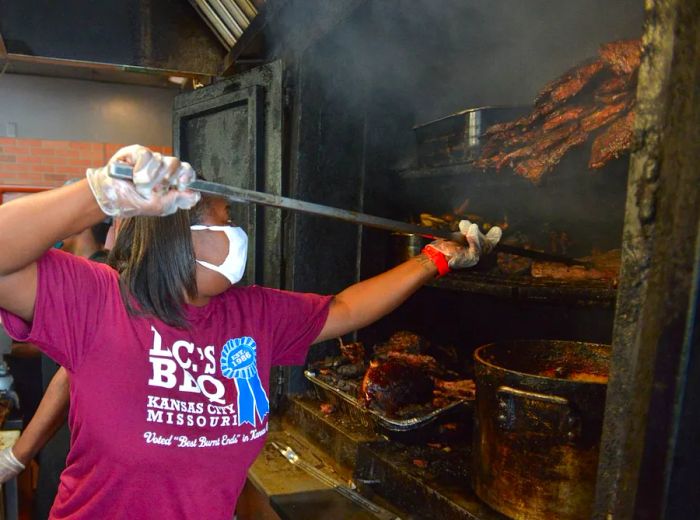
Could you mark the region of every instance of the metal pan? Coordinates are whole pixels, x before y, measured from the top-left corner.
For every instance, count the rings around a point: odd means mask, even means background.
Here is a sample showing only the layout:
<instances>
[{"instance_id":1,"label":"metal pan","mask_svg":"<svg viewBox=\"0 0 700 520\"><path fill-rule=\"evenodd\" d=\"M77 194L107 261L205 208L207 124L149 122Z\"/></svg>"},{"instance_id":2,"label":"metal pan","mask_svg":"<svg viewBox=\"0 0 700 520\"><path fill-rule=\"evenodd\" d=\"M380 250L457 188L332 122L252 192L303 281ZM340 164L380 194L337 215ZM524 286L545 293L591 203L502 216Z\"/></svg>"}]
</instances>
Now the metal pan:
<instances>
[{"instance_id":1,"label":"metal pan","mask_svg":"<svg viewBox=\"0 0 700 520\"><path fill-rule=\"evenodd\" d=\"M464 399L456 401L444 407L436 409L425 415L402 419L390 418L375 410L366 407L353 396L336 388L324 381L318 378L316 372L307 369L303 374L314 386L318 398L323 401L329 402L364 426L378 425L383 429L392 432L406 432L420 430L429 426L437 420L452 412L472 407L473 401Z\"/></svg>"}]
</instances>

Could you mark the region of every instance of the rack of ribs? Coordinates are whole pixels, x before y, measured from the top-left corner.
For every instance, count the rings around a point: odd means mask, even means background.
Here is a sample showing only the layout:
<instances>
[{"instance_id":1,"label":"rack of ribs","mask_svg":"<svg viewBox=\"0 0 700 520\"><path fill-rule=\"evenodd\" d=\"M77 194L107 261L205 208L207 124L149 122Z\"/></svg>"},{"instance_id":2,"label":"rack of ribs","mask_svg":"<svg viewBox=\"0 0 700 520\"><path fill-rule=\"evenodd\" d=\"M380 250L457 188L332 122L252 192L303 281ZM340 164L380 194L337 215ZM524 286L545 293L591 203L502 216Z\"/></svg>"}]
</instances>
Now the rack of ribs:
<instances>
[{"instance_id":1,"label":"rack of ribs","mask_svg":"<svg viewBox=\"0 0 700 520\"><path fill-rule=\"evenodd\" d=\"M600 47L599 56L571 69L545 86L538 94L531 113L512 121L499 123L488 128L482 136L481 156L474 163L477 168L499 170L506 167L535 183L540 182L543 176L554 169L569 150L587 142L590 137L594 140L589 164L590 168L599 168L628 150L631 145L631 123L633 119L634 101L638 69L641 57L641 44L639 40L625 40L605 44Z\"/></svg>"},{"instance_id":2,"label":"rack of ribs","mask_svg":"<svg viewBox=\"0 0 700 520\"><path fill-rule=\"evenodd\" d=\"M591 168L597 169L602 167L610 160L618 157L631 148L633 137L633 129L635 114L633 110L615 121L602 133L593 142L589 166Z\"/></svg>"}]
</instances>

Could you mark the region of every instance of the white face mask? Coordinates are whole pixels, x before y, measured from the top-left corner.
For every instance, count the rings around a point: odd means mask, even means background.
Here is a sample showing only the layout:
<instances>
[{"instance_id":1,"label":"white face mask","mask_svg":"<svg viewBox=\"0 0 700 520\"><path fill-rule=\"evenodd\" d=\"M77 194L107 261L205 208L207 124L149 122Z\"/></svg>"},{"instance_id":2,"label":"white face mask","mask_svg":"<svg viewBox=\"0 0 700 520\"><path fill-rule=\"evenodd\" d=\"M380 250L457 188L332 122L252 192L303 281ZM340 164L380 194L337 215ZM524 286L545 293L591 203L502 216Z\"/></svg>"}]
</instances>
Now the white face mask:
<instances>
[{"instance_id":1,"label":"white face mask","mask_svg":"<svg viewBox=\"0 0 700 520\"><path fill-rule=\"evenodd\" d=\"M245 269L247 258L247 254L248 238L246 234L240 227L225 226L192 225L190 229L194 231L203 230L221 231L225 233L229 241L229 251L223 263L217 266L205 261L196 260L199 264L208 269L213 270L221 274L229 280L231 284L235 284L242 279Z\"/></svg>"}]
</instances>

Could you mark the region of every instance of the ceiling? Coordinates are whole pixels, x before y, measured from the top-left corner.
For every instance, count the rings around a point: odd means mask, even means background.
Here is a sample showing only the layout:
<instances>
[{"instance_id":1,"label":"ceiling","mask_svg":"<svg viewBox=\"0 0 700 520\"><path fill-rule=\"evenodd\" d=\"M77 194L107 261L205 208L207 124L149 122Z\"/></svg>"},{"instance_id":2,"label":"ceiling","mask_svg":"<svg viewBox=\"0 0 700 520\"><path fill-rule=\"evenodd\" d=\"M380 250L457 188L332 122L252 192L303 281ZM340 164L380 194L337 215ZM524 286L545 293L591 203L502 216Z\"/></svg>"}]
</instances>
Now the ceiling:
<instances>
[{"instance_id":1,"label":"ceiling","mask_svg":"<svg viewBox=\"0 0 700 520\"><path fill-rule=\"evenodd\" d=\"M263 4L264 0L255 1L251 0L189 0L190 2L217 37L228 52L235 44L258 13L258 7Z\"/></svg>"},{"instance_id":2,"label":"ceiling","mask_svg":"<svg viewBox=\"0 0 700 520\"><path fill-rule=\"evenodd\" d=\"M30 0L19 2L0 0L0 74L25 74L179 89L191 87L196 83L207 84L223 71L224 58L264 5L264 0L125 0L121 2L96 2L81 0L67 4ZM75 32L75 26L85 29Z\"/></svg>"}]
</instances>

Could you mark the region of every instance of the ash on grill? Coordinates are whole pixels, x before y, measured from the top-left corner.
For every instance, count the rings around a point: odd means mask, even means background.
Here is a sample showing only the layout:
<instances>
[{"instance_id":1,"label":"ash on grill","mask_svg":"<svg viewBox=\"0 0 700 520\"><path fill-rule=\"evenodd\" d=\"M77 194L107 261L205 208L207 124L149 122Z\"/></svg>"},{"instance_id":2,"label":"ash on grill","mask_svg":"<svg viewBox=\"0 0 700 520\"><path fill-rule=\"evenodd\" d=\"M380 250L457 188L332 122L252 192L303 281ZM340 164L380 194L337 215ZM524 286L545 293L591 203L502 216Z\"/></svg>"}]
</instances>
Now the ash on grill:
<instances>
[{"instance_id":1,"label":"ash on grill","mask_svg":"<svg viewBox=\"0 0 700 520\"><path fill-rule=\"evenodd\" d=\"M458 370L457 353L453 347L445 347L433 344L424 338L411 332L399 331L394 334L384 343L375 345L369 354L361 342L341 344L341 355L324 359L311 365L323 381L346 393L357 397L358 401L390 418L407 418L421 416L460 400L473 400L475 396L474 380L467 378L463 370Z\"/></svg>"}]
</instances>

